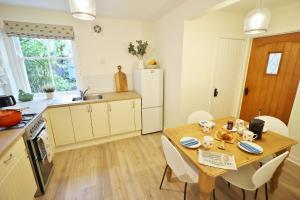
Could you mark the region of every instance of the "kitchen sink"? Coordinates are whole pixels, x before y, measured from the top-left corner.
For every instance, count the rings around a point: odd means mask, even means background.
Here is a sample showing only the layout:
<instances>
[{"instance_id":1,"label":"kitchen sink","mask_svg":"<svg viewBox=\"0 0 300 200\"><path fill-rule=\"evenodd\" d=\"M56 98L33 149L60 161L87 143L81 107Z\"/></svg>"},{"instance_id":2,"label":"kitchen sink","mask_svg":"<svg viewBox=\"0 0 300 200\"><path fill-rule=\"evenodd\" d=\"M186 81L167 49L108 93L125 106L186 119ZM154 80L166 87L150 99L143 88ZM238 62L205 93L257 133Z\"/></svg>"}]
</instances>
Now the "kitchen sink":
<instances>
[{"instance_id":1,"label":"kitchen sink","mask_svg":"<svg viewBox=\"0 0 300 200\"><path fill-rule=\"evenodd\" d=\"M89 95L85 95L84 97L75 97L71 100L74 101L82 101L95 100L102 99L103 97L102 95L98 94L93 94Z\"/></svg>"}]
</instances>

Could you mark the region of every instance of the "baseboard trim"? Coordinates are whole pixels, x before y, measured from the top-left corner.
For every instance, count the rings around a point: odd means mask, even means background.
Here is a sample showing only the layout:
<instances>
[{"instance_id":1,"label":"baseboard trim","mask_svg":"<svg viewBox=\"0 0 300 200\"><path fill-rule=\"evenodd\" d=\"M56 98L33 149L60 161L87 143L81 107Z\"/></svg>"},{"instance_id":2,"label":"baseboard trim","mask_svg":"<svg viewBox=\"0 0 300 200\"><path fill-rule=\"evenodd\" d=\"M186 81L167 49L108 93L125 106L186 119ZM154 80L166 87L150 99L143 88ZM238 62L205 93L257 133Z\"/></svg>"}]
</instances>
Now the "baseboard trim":
<instances>
[{"instance_id":1,"label":"baseboard trim","mask_svg":"<svg viewBox=\"0 0 300 200\"><path fill-rule=\"evenodd\" d=\"M297 157L292 155L288 155L290 156L286 159L288 160L299 166L300 166L300 158Z\"/></svg>"},{"instance_id":2,"label":"baseboard trim","mask_svg":"<svg viewBox=\"0 0 300 200\"><path fill-rule=\"evenodd\" d=\"M105 143L114 141L127 138L133 137L141 135L141 131L132 131L134 132L123 133L125 134L111 135L106 137L95 139L77 143L66 145L60 146L56 146L55 149L55 153L71 150L85 147L92 146Z\"/></svg>"}]
</instances>

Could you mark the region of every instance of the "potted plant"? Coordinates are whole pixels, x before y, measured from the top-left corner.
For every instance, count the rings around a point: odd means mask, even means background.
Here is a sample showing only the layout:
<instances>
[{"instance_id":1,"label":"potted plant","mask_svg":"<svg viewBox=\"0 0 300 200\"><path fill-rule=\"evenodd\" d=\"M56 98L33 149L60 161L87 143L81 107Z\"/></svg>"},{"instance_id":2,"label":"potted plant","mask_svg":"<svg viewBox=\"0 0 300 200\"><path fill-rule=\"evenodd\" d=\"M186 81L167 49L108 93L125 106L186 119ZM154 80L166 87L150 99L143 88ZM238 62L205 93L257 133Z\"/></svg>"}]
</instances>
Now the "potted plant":
<instances>
[{"instance_id":1,"label":"potted plant","mask_svg":"<svg viewBox=\"0 0 300 200\"><path fill-rule=\"evenodd\" d=\"M147 41L143 42L142 40L136 40L137 45L135 46L131 41L129 44L128 51L131 55L136 56L139 62L139 66L137 67L141 68L144 68L143 59L143 58L146 53L147 47L148 47L148 43Z\"/></svg>"},{"instance_id":2,"label":"potted plant","mask_svg":"<svg viewBox=\"0 0 300 200\"><path fill-rule=\"evenodd\" d=\"M46 93L47 99L51 99L54 98L55 88L54 86L48 85L49 86L44 86L43 91Z\"/></svg>"}]
</instances>

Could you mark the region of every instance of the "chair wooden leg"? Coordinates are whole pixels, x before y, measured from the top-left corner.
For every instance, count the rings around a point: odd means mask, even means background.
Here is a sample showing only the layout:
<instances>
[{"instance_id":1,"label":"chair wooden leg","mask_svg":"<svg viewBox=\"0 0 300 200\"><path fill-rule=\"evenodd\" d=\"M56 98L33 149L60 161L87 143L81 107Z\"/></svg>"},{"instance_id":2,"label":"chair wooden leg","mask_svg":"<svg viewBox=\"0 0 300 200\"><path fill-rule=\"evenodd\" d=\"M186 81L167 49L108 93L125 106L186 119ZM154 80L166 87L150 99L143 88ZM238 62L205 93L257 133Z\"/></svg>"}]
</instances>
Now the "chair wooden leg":
<instances>
[{"instance_id":1,"label":"chair wooden leg","mask_svg":"<svg viewBox=\"0 0 300 200\"><path fill-rule=\"evenodd\" d=\"M184 200L186 200L186 193L187 187L187 183L185 183L184 192Z\"/></svg>"},{"instance_id":2,"label":"chair wooden leg","mask_svg":"<svg viewBox=\"0 0 300 200\"><path fill-rule=\"evenodd\" d=\"M213 199L216 200L215 189L213 191Z\"/></svg>"},{"instance_id":3,"label":"chair wooden leg","mask_svg":"<svg viewBox=\"0 0 300 200\"><path fill-rule=\"evenodd\" d=\"M243 190L242 188L243 200L245 200L246 199L245 192L244 188Z\"/></svg>"},{"instance_id":4,"label":"chair wooden leg","mask_svg":"<svg viewBox=\"0 0 300 200\"><path fill-rule=\"evenodd\" d=\"M260 188L256 189L254 199L256 200L257 198L257 196L258 190Z\"/></svg>"},{"instance_id":5,"label":"chair wooden leg","mask_svg":"<svg viewBox=\"0 0 300 200\"><path fill-rule=\"evenodd\" d=\"M164 173L162 178L161 183L159 188L160 188L161 190L162 186L164 179L165 176L168 168L168 165L166 165Z\"/></svg>"},{"instance_id":6,"label":"chair wooden leg","mask_svg":"<svg viewBox=\"0 0 300 200\"><path fill-rule=\"evenodd\" d=\"M265 184L265 196L266 200L268 200L268 186L266 182Z\"/></svg>"}]
</instances>

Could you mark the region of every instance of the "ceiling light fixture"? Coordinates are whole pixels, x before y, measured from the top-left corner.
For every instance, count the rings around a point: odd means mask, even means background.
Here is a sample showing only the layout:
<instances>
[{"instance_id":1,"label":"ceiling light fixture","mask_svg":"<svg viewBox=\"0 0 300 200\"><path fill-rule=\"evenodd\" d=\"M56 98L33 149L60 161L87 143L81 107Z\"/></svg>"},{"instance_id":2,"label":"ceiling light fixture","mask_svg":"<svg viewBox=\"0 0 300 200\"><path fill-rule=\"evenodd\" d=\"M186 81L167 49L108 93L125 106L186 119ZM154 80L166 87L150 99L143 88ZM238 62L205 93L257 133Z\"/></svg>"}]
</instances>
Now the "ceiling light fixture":
<instances>
[{"instance_id":1,"label":"ceiling light fixture","mask_svg":"<svg viewBox=\"0 0 300 200\"><path fill-rule=\"evenodd\" d=\"M94 20L96 17L96 4L95 0L69 0L70 10L73 17L83 20Z\"/></svg>"},{"instance_id":2,"label":"ceiling light fixture","mask_svg":"<svg viewBox=\"0 0 300 200\"><path fill-rule=\"evenodd\" d=\"M266 32L268 28L271 16L269 9L265 8L263 8L262 4L262 0L259 0L259 2L258 7L248 13L245 19L244 26L244 32L247 34L256 34Z\"/></svg>"}]
</instances>

